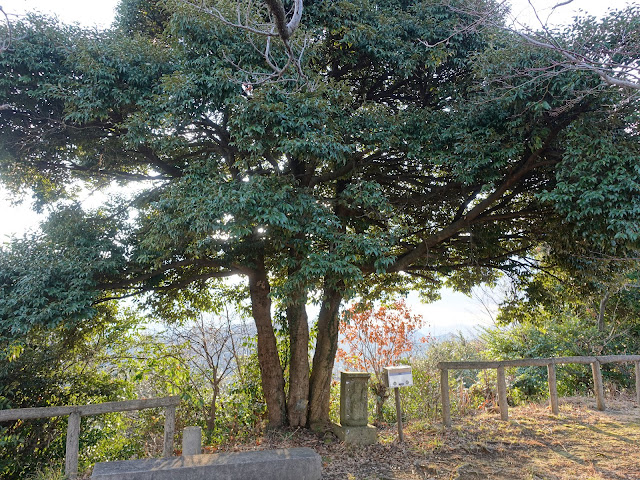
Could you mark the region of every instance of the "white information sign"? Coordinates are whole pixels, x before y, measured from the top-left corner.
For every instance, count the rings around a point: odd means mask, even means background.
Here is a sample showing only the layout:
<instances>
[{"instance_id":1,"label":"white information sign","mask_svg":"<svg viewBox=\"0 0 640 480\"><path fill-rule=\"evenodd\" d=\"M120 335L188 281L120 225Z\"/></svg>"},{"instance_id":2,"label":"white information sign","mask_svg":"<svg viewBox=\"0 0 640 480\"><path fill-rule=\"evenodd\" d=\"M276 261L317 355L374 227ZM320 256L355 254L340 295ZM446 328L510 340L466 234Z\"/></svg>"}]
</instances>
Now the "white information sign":
<instances>
[{"instance_id":1,"label":"white information sign","mask_svg":"<svg viewBox=\"0 0 640 480\"><path fill-rule=\"evenodd\" d=\"M387 387L392 388L412 386L413 384L412 371L411 366L394 366L390 367L384 367L384 377Z\"/></svg>"}]
</instances>

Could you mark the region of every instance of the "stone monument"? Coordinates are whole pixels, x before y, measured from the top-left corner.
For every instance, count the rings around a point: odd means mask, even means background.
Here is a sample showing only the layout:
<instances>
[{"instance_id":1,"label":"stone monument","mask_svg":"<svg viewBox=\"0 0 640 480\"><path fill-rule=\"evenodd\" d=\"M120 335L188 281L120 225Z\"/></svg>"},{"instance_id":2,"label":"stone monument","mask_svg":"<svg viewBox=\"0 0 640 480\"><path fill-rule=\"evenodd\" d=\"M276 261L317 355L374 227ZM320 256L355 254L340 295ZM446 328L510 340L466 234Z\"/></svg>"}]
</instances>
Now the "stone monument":
<instances>
[{"instance_id":1,"label":"stone monument","mask_svg":"<svg viewBox=\"0 0 640 480\"><path fill-rule=\"evenodd\" d=\"M376 428L368 424L368 382L371 374L364 372L341 372L340 401L340 425L335 425L334 432L344 443L349 443L366 445L376 443L377 439L377 433Z\"/></svg>"},{"instance_id":2,"label":"stone monument","mask_svg":"<svg viewBox=\"0 0 640 480\"><path fill-rule=\"evenodd\" d=\"M194 426L190 427L185 427L183 430L182 453L183 456L190 455L198 455L202 454L202 431L201 427Z\"/></svg>"}]
</instances>

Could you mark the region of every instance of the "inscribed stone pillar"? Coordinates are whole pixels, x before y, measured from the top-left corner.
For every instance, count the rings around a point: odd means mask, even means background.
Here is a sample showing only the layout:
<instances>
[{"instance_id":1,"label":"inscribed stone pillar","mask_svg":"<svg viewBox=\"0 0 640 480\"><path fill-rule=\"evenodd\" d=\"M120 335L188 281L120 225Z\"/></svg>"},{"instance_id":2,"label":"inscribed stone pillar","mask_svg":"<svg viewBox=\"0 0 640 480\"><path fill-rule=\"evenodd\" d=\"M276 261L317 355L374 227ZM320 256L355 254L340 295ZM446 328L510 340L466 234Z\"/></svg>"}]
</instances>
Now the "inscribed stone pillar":
<instances>
[{"instance_id":1,"label":"inscribed stone pillar","mask_svg":"<svg viewBox=\"0 0 640 480\"><path fill-rule=\"evenodd\" d=\"M377 432L375 427L368 425L368 381L370 377L370 373L360 372L341 372L340 405L340 425L336 425L335 432L338 437L346 443L371 444L377 442Z\"/></svg>"},{"instance_id":2,"label":"inscribed stone pillar","mask_svg":"<svg viewBox=\"0 0 640 480\"><path fill-rule=\"evenodd\" d=\"M368 382L371 374L364 372L341 372L340 403L340 423L344 426L366 426L368 423Z\"/></svg>"}]
</instances>

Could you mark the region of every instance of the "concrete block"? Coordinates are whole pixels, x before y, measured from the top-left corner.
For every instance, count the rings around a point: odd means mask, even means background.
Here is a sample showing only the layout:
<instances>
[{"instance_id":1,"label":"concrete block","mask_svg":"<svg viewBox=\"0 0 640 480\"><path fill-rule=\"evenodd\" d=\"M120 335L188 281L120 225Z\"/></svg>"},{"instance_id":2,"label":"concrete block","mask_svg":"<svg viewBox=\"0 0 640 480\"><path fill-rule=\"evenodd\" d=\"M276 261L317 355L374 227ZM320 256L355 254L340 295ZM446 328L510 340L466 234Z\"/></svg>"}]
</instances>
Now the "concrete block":
<instances>
[{"instance_id":1,"label":"concrete block","mask_svg":"<svg viewBox=\"0 0 640 480\"><path fill-rule=\"evenodd\" d=\"M201 427L194 426L192 427L186 427L183 429L182 452L182 456L193 455L197 455L202 454L202 431Z\"/></svg>"},{"instance_id":2,"label":"concrete block","mask_svg":"<svg viewBox=\"0 0 640 480\"><path fill-rule=\"evenodd\" d=\"M345 443L349 444L368 445L375 444L377 441L377 429L373 426L369 425L363 426L349 426L335 424L333 429L336 436Z\"/></svg>"},{"instance_id":3,"label":"concrete block","mask_svg":"<svg viewBox=\"0 0 640 480\"><path fill-rule=\"evenodd\" d=\"M104 462L96 464L91 478L101 480L320 480L322 472L321 458L315 451L309 448L286 449L244 452L196 455L156 459Z\"/></svg>"}]
</instances>

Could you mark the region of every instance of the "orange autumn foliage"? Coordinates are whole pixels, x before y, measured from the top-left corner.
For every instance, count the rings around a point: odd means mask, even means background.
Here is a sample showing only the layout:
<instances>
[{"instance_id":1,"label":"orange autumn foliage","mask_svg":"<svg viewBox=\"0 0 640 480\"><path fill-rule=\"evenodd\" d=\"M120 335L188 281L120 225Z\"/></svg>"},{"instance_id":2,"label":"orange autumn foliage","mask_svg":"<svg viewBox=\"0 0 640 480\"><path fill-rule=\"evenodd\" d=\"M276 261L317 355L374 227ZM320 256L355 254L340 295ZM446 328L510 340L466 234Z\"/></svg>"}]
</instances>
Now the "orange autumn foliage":
<instances>
[{"instance_id":1,"label":"orange autumn foliage","mask_svg":"<svg viewBox=\"0 0 640 480\"><path fill-rule=\"evenodd\" d=\"M382 371L384 367L393 365L405 354L410 352L413 347L413 334L425 324L421 315L413 315L402 299L389 307L382 306L378 309L360 310L357 305L350 308L345 314L339 328L345 348L339 348L336 356L337 360L343 362L346 368L361 371L374 371L378 383L382 383ZM421 342L426 342L430 339L424 336Z\"/></svg>"}]
</instances>

